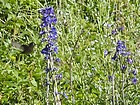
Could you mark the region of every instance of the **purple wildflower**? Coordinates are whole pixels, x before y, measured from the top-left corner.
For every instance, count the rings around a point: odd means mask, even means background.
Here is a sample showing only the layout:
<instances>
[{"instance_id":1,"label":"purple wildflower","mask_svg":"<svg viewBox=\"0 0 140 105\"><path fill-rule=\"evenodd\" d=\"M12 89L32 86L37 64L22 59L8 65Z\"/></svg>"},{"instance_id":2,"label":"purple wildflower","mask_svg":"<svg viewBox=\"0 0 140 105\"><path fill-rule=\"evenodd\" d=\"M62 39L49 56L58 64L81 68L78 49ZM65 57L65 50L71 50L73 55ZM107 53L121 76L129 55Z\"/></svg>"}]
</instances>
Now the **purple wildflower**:
<instances>
[{"instance_id":1,"label":"purple wildflower","mask_svg":"<svg viewBox=\"0 0 140 105\"><path fill-rule=\"evenodd\" d=\"M124 26L122 26L118 28L118 31L123 31L124 30Z\"/></svg>"},{"instance_id":2,"label":"purple wildflower","mask_svg":"<svg viewBox=\"0 0 140 105\"><path fill-rule=\"evenodd\" d=\"M43 49L42 49L41 53L44 54L49 55L51 52L51 48L49 47L52 47L47 44L45 48Z\"/></svg>"},{"instance_id":3,"label":"purple wildflower","mask_svg":"<svg viewBox=\"0 0 140 105\"><path fill-rule=\"evenodd\" d=\"M126 52L126 47L124 41L122 41L118 40L116 48L116 50L119 54L123 54L124 52L125 50Z\"/></svg>"},{"instance_id":4,"label":"purple wildflower","mask_svg":"<svg viewBox=\"0 0 140 105\"><path fill-rule=\"evenodd\" d=\"M44 22L42 24L41 22L41 26L40 24L41 28L47 27L45 26L48 26L48 24Z\"/></svg>"},{"instance_id":5,"label":"purple wildflower","mask_svg":"<svg viewBox=\"0 0 140 105\"><path fill-rule=\"evenodd\" d=\"M115 28L114 31L113 29L111 33L114 35L118 34L117 33L117 30Z\"/></svg>"},{"instance_id":6,"label":"purple wildflower","mask_svg":"<svg viewBox=\"0 0 140 105\"><path fill-rule=\"evenodd\" d=\"M128 56L132 53L129 52L123 51L122 50L121 55L126 56Z\"/></svg>"},{"instance_id":7,"label":"purple wildflower","mask_svg":"<svg viewBox=\"0 0 140 105\"><path fill-rule=\"evenodd\" d=\"M125 56L129 56L131 53L127 51L127 49L124 41L118 40L117 42L116 51L113 57L112 56L112 60L116 60L119 54L120 55ZM128 62L128 61L127 60L127 62ZM130 62L129 61L129 63L130 63Z\"/></svg>"},{"instance_id":8,"label":"purple wildflower","mask_svg":"<svg viewBox=\"0 0 140 105\"><path fill-rule=\"evenodd\" d=\"M47 38L42 38L42 42L48 41L47 46L46 44L45 48L42 49L41 53L44 54L45 54L45 58L48 59L51 57L48 57L54 53L58 53L58 48L56 44L57 39L56 41L57 37L58 38L57 34L57 30L56 29L53 25L57 22L57 19L54 13L54 9L52 7L48 7L46 8L39 9L41 10L39 11L42 15L42 22L41 27L44 28L46 28L47 32L44 31L44 29L41 31L40 30L40 35L42 35L47 34Z\"/></svg>"},{"instance_id":9,"label":"purple wildflower","mask_svg":"<svg viewBox=\"0 0 140 105\"><path fill-rule=\"evenodd\" d=\"M56 62L60 62L61 61L60 58L56 58L55 61Z\"/></svg>"},{"instance_id":10,"label":"purple wildflower","mask_svg":"<svg viewBox=\"0 0 140 105\"><path fill-rule=\"evenodd\" d=\"M56 79L58 80L62 79L62 73L56 75Z\"/></svg>"},{"instance_id":11,"label":"purple wildflower","mask_svg":"<svg viewBox=\"0 0 140 105\"><path fill-rule=\"evenodd\" d=\"M49 40L46 38L42 38L41 42L45 42Z\"/></svg>"},{"instance_id":12,"label":"purple wildflower","mask_svg":"<svg viewBox=\"0 0 140 105\"><path fill-rule=\"evenodd\" d=\"M51 7L46 7L48 8L43 9L45 8L39 10L41 11L38 11L42 14L43 18L42 16L42 22L41 26L42 28L50 26L52 26L50 25L54 23L55 25L57 21L57 19L54 13L54 9Z\"/></svg>"},{"instance_id":13,"label":"purple wildflower","mask_svg":"<svg viewBox=\"0 0 140 105\"><path fill-rule=\"evenodd\" d=\"M134 61L130 58L127 58L127 62L130 64L134 63L132 62Z\"/></svg>"},{"instance_id":14,"label":"purple wildflower","mask_svg":"<svg viewBox=\"0 0 140 105\"><path fill-rule=\"evenodd\" d=\"M122 72L124 73L127 68L127 66L126 65L122 65L121 68Z\"/></svg>"},{"instance_id":15,"label":"purple wildflower","mask_svg":"<svg viewBox=\"0 0 140 105\"><path fill-rule=\"evenodd\" d=\"M52 30L48 32L51 34L48 36L48 39L56 40L58 36L57 37L57 32L55 28L54 27L50 29Z\"/></svg>"},{"instance_id":16,"label":"purple wildflower","mask_svg":"<svg viewBox=\"0 0 140 105\"><path fill-rule=\"evenodd\" d=\"M112 81L113 77L112 79L112 76L108 76L109 81Z\"/></svg>"},{"instance_id":17,"label":"purple wildflower","mask_svg":"<svg viewBox=\"0 0 140 105\"><path fill-rule=\"evenodd\" d=\"M104 52L104 56L105 58L108 54L108 51L106 49Z\"/></svg>"},{"instance_id":18,"label":"purple wildflower","mask_svg":"<svg viewBox=\"0 0 140 105\"><path fill-rule=\"evenodd\" d=\"M56 54L58 53L58 46L54 46L54 49L53 49Z\"/></svg>"},{"instance_id":19,"label":"purple wildflower","mask_svg":"<svg viewBox=\"0 0 140 105\"><path fill-rule=\"evenodd\" d=\"M132 83L135 85L137 82L137 78L135 76L132 80Z\"/></svg>"},{"instance_id":20,"label":"purple wildflower","mask_svg":"<svg viewBox=\"0 0 140 105\"><path fill-rule=\"evenodd\" d=\"M132 74L136 76L137 74L137 70L135 68L132 72Z\"/></svg>"},{"instance_id":21,"label":"purple wildflower","mask_svg":"<svg viewBox=\"0 0 140 105\"><path fill-rule=\"evenodd\" d=\"M46 33L43 29L42 32L41 30L39 34L42 35Z\"/></svg>"}]
</instances>

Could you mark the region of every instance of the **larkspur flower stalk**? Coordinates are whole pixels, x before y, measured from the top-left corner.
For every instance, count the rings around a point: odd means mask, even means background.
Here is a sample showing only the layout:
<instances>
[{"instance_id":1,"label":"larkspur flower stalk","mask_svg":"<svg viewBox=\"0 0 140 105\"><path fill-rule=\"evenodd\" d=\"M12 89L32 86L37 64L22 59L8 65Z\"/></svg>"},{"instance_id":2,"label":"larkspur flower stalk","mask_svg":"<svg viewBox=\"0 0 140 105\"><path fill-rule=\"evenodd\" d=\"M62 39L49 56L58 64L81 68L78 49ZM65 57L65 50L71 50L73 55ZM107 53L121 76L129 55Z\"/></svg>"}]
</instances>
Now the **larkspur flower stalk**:
<instances>
[{"instance_id":1,"label":"larkspur flower stalk","mask_svg":"<svg viewBox=\"0 0 140 105\"><path fill-rule=\"evenodd\" d=\"M110 102L106 101L107 104L113 104L111 105L120 104L124 104L122 105L128 104L129 99L130 100L127 96L127 94L130 94L130 87L128 86L137 85L138 81L137 76L137 71L139 71L135 68L133 68L137 66L133 63L137 63L137 58L135 61L134 58L135 53L130 53L126 46L125 41L119 40L117 42L115 41L119 38L123 38L127 39L124 37L128 34L127 31L127 25L124 23L128 23L124 20L125 18L125 16L124 15L119 13L119 11L114 11L117 12L113 15L112 13L114 20L112 21L106 22L105 24L109 24L108 26L106 25L105 32L105 39L107 35L109 36L106 38L110 38L111 39L106 39L111 41L111 44L116 45L115 50L111 50L115 53L109 54L107 49L104 50L104 56L105 60L104 64L107 69L108 82L107 83L111 89L113 91L110 91L110 89L107 89L108 94L112 97L105 96L110 100ZM111 57L111 59L108 58ZM110 26L111 23L111 28ZM130 40L129 38L128 40ZM116 92L117 90L117 94ZM112 56L109 56L110 55Z\"/></svg>"},{"instance_id":2,"label":"larkspur flower stalk","mask_svg":"<svg viewBox=\"0 0 140 105\"><path fill-rule=\"evenodd\" d=\"M115 97L116 94L115 91L116 84L118 83L117 79L118 80L122 82L119 86L121 87L120 90L118 89L120 88L116 89L121 92L122 103L124 104L126 103L125 94L126 94L124 90L126 90L123 88L127 88L124 86L128 85L126 81L127 79L128 81L127 76L128 76L127 73L129 69L129 65L130 66L130 68L133 63L133 59L130 57L131 55L130 51L129 53L128 51L124 41L118 40L116 44L116 46L115 51L113 56L111 57L113 66L112 71L109 72L109 75L111 72L111 75L108 76L108 79L112 86L112 96L111 100L112 104L116 104L114 103L118 101L116 99ZM137 73L135 69L132 71L131 72L134 76L134 77L130 79L133 84L136 85L137 81L136 75ZM108 59L105 57L109 55L108 50L104 50L104 58ZM116 78L116 75L118 75L118 74L122 77ZM120 79L122 80L119 80Z\"/></svg>"},{"instance_id":3,"label":"larkspur flower stalk","mask_svg":"<svg viewBox=\"0 0 140 105\"><path fill-rule=\"evenodd\" d=\"M116 50L113 57L112 58L113 61L116 61L116 69L114 72L113 70L114 77L118 72L119 71L115 71L119 69L120 71L121 69L121 74L119 75L122 75L121 82L122 80L122 84L121 88L123 104L125 104L126 100L125 97L125 93L124 89L126 84L126 78L127 80L126 75L127 77L126 73L128 72L126 72L128 69L130 64L131 65L133 62L134 61L130 58L128 57L132 54L131 53L127 51L127 48L124 41L119 40L117 41ZM137 79L136 76L132 79L131 79L133 84L136 84L137 83ZM133 70L132 72L135 76L136 75L136 71ZM113 80L112 79L112 84L115 85L115 81ZM113 103L115 100L115 98L113 98ZM114 94L114 90L113 88L113 92ZM113 93L113 97L115 96Z\"/></svg>"},{"instance_id":4,"label":"larkspur flower stalk","mask_svg":"<svg viewBox=\"0 0 140 105\"><path fill-rule=\"evenodd\" d=\"M53 93L54 101L55 105L61 105L60 99L60 95L55 93L58 93L57 80L63 79L62 78L62 74L57 74L57 73L56 69L57 70L55 66L55 62L58 61L60 61L56 56L58 52L57 39L58 37L57 32L57 28L56 30L55 25L57 21L57 19L55 15L54 10L52 7L46 7L48 8L43 8L38 11L42 14L42 22L40 26L41 26L41 29L40 34L42 37L41 43L42 42L46 42L46 46L42 49L41 53L45 56L45 60L47 61L47 66L45 71L46 75L46 83L47 87L46 96L46 104L48 105L50 104L49 99L49 94L50 96L52 92ZM50 84L51 82L52 86L51 88Z\"/></svg>"},{"instance_id":5,"label":"larkspur flower stalk","mask_svg":"<svg viewBox=\"0 0 140 105\"><path fill-rule=\"evenodd\" d=\"M116 84L120 82L117 81L121 81L121 84L119 86L120 88L121 86L120 91L119 88L117 89L118 91L119 89L122 100L122 104L126 104L126 101L125 96L126 92L124 90L126 89L126 85L128 85L128 80L127 82L128 78L132 84L136 85L138 81L138 79L136 77L137 72L134 70L130 72L133 74L132 78L129 74L128 76L128 70L130 70L133 66L134 60L132 58L133 54L131 54L128 50L124 41L118 40L116 44L115 52L114 53L112 57L111 58L112 64L111 64L113 68L111 68L112 70L108 72L109 76L108 77L109 83L111 83L112 87L112 97L110 99L112 104L116 104L114 103L118 102L115 97L116 94L114 89L116 88L113 88L117 86ZM125 29L126 28L122 25L115 25L118 27L114 27L112 31L111 32L111 36L114 37L119 36L121 31L121 33L123 33ZM104 58L108 59L107 58L108 55L109 57L109 52L108 50L104 50ZM119 75L118 79L117 77L116 79L116 75Z\"/></svg>"},{"instance_id":6,"label":"larkspur flower stalk","mask_svg":"<svg viewBox=\"0 0 140 105\"><path fill-rule=\"evenodd\" d=\"M114 56L113 55L112 60L116 60L117 62L117 66L120 66L120 70L122 71L122 89L121 87L122 95L123 102L125 105L125 100L124 96L125 92L124 94L125 79L125 74L127 67L123 62L123 60L124 58L122 57L127 56L127 49L124 41L118 40L117 43L116 50ZM114 58L116 59L113 59Z\"/></svg>"}]
</instances>

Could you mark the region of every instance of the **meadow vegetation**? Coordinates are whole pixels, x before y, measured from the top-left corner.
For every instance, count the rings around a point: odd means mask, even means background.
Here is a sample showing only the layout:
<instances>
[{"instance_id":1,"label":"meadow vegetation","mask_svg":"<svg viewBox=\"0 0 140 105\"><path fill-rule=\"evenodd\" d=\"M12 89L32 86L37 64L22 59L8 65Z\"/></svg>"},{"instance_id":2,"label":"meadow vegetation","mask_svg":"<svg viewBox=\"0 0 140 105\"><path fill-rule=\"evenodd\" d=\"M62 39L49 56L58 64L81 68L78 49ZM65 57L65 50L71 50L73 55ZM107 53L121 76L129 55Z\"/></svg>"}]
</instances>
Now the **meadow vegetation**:
<instances>
[{"instance_id":1,"label":"meadow vegetation","mask_svg":"<svg viewBox=\"0 0 140 105\"><path fill-rule=\"evenodd\" d=\"M140 4L139 0L48 0L0 0L0 74L0 104L3 105L73 105L139 105L140 103L140 59ZM14 41L25 44L33 42L36 44L32 53L30 54L21 54L21 51L10 44ZM53 19L52 23L48 20L48 25L43 26L42 22L46 22L46 18L43 11L52 8L54 12L50 15ZM51 34L56 36L48 36Z\"/></svg>"}]
</instances>

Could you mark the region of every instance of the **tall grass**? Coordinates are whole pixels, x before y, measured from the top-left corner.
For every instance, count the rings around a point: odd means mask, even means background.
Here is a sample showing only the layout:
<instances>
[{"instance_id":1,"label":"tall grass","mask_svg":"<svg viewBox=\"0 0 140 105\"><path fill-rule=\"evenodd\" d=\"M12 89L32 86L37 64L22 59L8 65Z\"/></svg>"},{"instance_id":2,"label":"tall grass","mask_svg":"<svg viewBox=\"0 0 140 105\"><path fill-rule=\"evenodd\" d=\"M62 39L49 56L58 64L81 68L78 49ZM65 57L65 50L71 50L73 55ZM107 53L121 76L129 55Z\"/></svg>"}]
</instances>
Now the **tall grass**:
<instances>
[{"instance_id":1,"label":"tall grass","mask_svg":"<svg viewBox=\"0 0 140 105\"><path fill-rule=\"evenodd\" d=\"M41 17L38 11L41 8L50 6L54 8L55 13L58 20L56 26L58 34L58 48L59 48L57 56L62 60L58 65L58 73L62 73L63 77L61 80L57 81L57 87L60 94L60 100L62 105L121 105L138 105L140 102L140 85L139 81L140 77L139 71L140 67L140 56L139 52L140 36L140 31L139 27L140 19L139 14L140 6L140 2L137 0L100 0L52 0L49 1L33 0L20 1L16 0L1 0L0 5L0 54L0 104L5 105L42 105L46 104L46 89L45 82L46 74L44 71L46 68L46 62L44 61L44 57L41 53L41 51L46 45L40 43L41 39L39 35L40 29ZM14 48L11 44L12 40L25 44L32 42L36 43L33 54L28 55L21 54L19 50ZM117 44L118 40L124 41L126 48L126 52L130 52L130 55L126 56L118 55L117 60L112 60L116 51ZM54 100L53 93L49 92L49 101L50 105L55 103ZM132 64L127 61L128 58L133 60ZM125 70L120 67L128 66ZM49 86L53 88L52 82ZM104 51L108 51L105 54Z\"/></svg>"}]
</instances>

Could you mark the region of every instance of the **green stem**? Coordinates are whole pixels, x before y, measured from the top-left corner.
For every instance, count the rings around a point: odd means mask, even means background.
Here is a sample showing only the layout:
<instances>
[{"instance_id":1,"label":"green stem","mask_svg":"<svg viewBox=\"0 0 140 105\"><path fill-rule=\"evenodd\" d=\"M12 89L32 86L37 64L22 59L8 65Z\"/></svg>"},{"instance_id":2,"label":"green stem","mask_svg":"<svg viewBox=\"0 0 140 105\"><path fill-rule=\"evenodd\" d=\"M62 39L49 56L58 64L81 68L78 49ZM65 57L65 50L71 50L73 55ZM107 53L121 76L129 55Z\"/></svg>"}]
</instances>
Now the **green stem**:
<instances>
[{"instance_id":1,"label":"green stem","mask_svg":"<svg viewBox=\"0 0 140 105\"><path fill-rule=\"evenodd\" d=\"M115 88L114 90L115 83L114 78L115 72L112 76L112 105L115 105L115 90L114 92Z\"/></svg>"},{"instance_id":2,"label":"green stem","mask_svg":"<svg viewBox=\"0 0 140 105\"><path fill-rule=\"evenodd\" d=\"M124 73L122 73L122 94L123 104L125 105L125 101L124 94L124 86L125 82L124 77Z\"/></svg>"}]
</instances>

